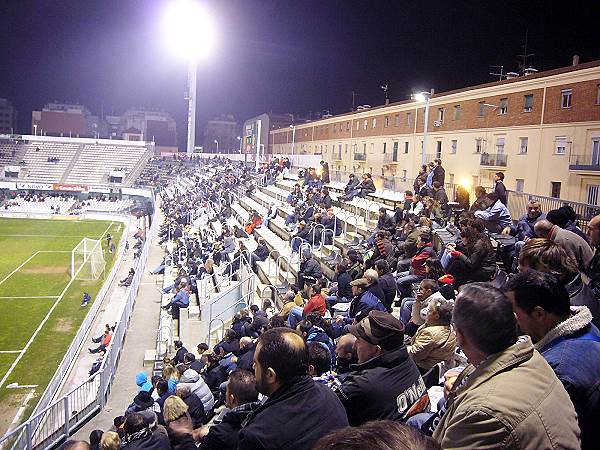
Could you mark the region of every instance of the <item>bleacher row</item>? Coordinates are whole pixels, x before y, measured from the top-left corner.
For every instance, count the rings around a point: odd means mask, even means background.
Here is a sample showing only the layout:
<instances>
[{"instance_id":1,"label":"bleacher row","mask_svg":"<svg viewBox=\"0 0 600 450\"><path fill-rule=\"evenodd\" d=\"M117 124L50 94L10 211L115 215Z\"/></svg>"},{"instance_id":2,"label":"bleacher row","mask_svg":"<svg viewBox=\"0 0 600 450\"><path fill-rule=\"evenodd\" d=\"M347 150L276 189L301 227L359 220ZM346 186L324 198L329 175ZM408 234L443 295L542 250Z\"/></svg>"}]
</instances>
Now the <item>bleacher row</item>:
<instances>
[{"instance_id":1,"label":"bleacher row","mask_svg":"<svg viewBox=\"0 0 600 450\"><path fill-rule=\"evenodd\" d=\"M36 141L30 141L26 143L0 143L0 166L21 166L21 173L19 179L50 183L99 184L108 182L110 172L116 169L122 170L125 175L124 184L131 184L141 172L146 162L151 157L151 152L147 147L127 145L88 144Z\"/></svg>"}]
</instances>

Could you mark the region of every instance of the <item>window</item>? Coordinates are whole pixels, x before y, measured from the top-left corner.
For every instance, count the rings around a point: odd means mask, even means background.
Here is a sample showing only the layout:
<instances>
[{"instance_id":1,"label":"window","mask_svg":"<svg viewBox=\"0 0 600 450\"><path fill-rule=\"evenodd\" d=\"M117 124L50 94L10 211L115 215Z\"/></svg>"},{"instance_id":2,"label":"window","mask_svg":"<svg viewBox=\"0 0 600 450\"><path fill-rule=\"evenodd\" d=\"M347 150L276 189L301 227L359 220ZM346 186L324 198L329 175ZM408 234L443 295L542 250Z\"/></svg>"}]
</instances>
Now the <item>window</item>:
<instances>
[{"instance_id":1,"label":"window","mask_svg":"<svg viewBox=\"0 0 600 450\"><path fill-rule=\"evenodd\" d=\"M389 118L390 117L386 116L384 118L384 126L385 128L389 127Z\"/></svg>"},{"instance_id":2,"label":"window","mask_svg":"<svg viewBox=\"0 0 600 450\"><path fill-rule=\"evenodd\" d=\"M524 179L516 179L516 191L520 193L522 193L524 190Z\"/></svg>"},{"instance_id":3,"label":"window","mask_svg":"<svg viewBox=\"0 0 600 450\"><path fill-rule=\"evenodd\" d=\"M478 116L480 117L484 117L485 115L485 102L482 101L478 103L479 105L479 109Z\"/></svg>"},{"instance_id":4,"label":"window","mask_svg":"<svg viewBox=\"0 0 600 450\"><path fill-rule=\"evenodd\" d=\"M393 144L393 149L394 153L397 153L398 149L398 143L399 145L398 141L394 141Z\"/></svg>"},{"instance_id":5,"label":"window","mask_svg":"<svg viewBox=\"0 0 600 450\"><path fill-rule=\"evenodd\" d=\"M521 137L520 140L519 154L526 154L528 149L528 137Z\"/></svg>"},{"instance_id":6,"label":"window","mask_svg":"<svg viewBox=\"0 0 600 450\"><path fill-rule=\"evenodd\" d=\"M358 132L359 128L359 121L356 121L356 129Z\"/></svg>"},{"instance_id":7,"label":"window","mask_svg":"<svg viewBox=\"0 0 600 450\"><path fill-rule=\"evenodd\" d=\"M592 140L592 165L600 165L600 137L594 137Z\"/></svg>"},{"instance_id":8,"label":"window","mask_svg":"<svg viewBox=\"0 0 600 450\"><path fill-rule=\"evenodd\" d=\"M499 104L499 115L506 115L508 111L508 98L501 98Z\"/></svg>"},{"instance_id":9,"label":"window","mask_svg":"<svg viewBox=\"0 0 600 450\"><path fill-rule=\"evenodd\" d=\"M496 141L496 153L499 154L504 154L505 140L505 138L503 137L498 137Z\"/></svg>"},{"instance_id":10,"label":"window","mask_svg":"<svg viewBox=\"0 0 600 450\"><path fill-rule=\"evenodd\" d=\"M587 186L587 203L593 205L598 205L598 194L600 189L600 185L593 185L591 184Z\"/></svg>"},{"instance_id":11,"label":"window","mask_svg":"<svg viewBox=\"0 0 600 450\"><path fill-rule=\"evenodd\" d=\"M561 186L561 182L551 182L551 188L550 197L555 198L560 198Z\"/></svg>"},{"instance_id":12,"label":"window","mask_svg":"<svg viewBox=\"0 0 600 450\"><path fill-rule=\"evenodd\" d=\"M444 118L445 108L438 108L438 118L439 122L443 123L444 122Z\"/></svg>"},{"instance_id":13,"label":"window","mask_svg":"<svg viewBox=\"0 0 600 450\"><path fill-rule=\"evenodd\" d=\"M481 138L476 138L476 146L475 153L482 153L482 145L483 139Z\"/></svg>"},{"instance_id":14,"label":"window","mask_svg":"<svg viewBox=\"0 0 600 450\"><path fill-rule=\"evenodd\" d=\"M442 141L436 141L436 158L441 158L442 146Z\"/></svg>"},{"instance_id":15,"label":"window","mask_svg":"<svg viewBox=\"0 0 600 450\"><path fill-rule=\"evenodd\" d=\"M363 125L363 129L366 130L367 130L368 126L368 121L369 120L365 119Z\"/></svg>"},{"instance_id":16,"label":"window","mask_svg":"<svg viewBox=\"0 0 600 450\"><path fill-rule=\"evenodd\" d=\"M410 142L406 141L404 143L404 153L407 154L409 153L409 143Z\"/></svg>"},{"instance_id":17,"label":"window","mask_svg":"<svg viewBox=\"0 0 600 450\"><path fill-rule=\"evenodd\" d=\"M336 133L336 124L333 124L332 129L333 129L333 133Z\"/></svg>"},{"instance_id":18,"label":"window","mask_svg":"<svg viewBox=\"0 0 600 450\"><path fill-rule=\"evenodd\" d=\"M457 152L457 140L451 140L451 149L450 153L452 154L456 154Z\"/></svg>"},{"instance_id":19,"label":"window","mask_svg":"<svg viewBox=\"0 0 600 450\"><path fill-rule=\"evenodd\" d=\"M363 153L366 153L367 144L365 143L363 143Z\"/></svg>"},{"instance_id":20,"label":"window","mask_svg":"<svg viewBox=\"0 0 600 450\"><path fill-rule=\"evenodd\" d=\"M561 108L571 108L572 104L572 89L565 89L561 90Z\"/></svg>"},{"instance_id":21,"label":"window","mask_svg":"<svg viewBox=\"0 0 600 450\"><path fill-rule=\"evenodd\" d=\"M345 144L345 152L347 155L348 151L348 144Z\"/></svg>"},{"instance_id":22,"label":"window","mask_svg":"<svg viewBox=\"0 0 600 450\"><path fill-rule=\"evenodd\" d=\"M455 174L451 173L449 175L449 179L448 181L450 185L453 185L454 183Z\"/></svg>"},{"instance_id":23,"label":"window","mask_svg":"<svg viewBox=\"0 0 600 450\"><path fill-rule=\"evenodd\" d=\"M378 119L374 118L372 120L372 128L376 128L377 124L377 120Z\"/></svg>"},{"instance_id":24,"label":"window","mask_svg":"<svg viewBox=\"0 0 600 450\"><path fill-rule=\"evenodd\" d=\"M596 100L596 104L599 105L600 105L600 84L597 85Z\"/></svg>"},{"instance_id":25,"label":"window","mask_svg":"<svg viewBox=\"0 0 600 450\"><path fill-rule=\"evenodd\" d=\"M555 154L559 154L562 155L566 154L567 140L565 136L557 136L555 139Z\"/></svg>"},{"instance_id":26,"label":"window","mask_svg":"<svg viewBox=\"0 0 600 450\"><path fill-rule=\"evenodd\" d=\"M383 144L383 154L387 153L386 152L387 144L385 141Z\"/></svg>"},{"instance_id":27,"label":"window","mask_svg":"<svg viewBox=\"0 0 600 450\"><path fill-rule=\"evenodd\" d=\"M407 112L406 119L407 117L407 125L411 125L412 118L412 114L411 112Z\"/></svg>"},{"instance_id":28,"label":"window","mask_svg":"<svg viewBox=\"0 0 600 450\"><path fill-rule=\"evenodd\" d=\"M529 94L524 96L524 112L532 112L533 110L533 94Z\"/></svg>"},{"instance_id":29,"label":"window","mask_svg":"<svg viewBox=\"0 0 600 450\"><path fill-rule=\"evenodd\" d=\"M349 120L346 124L346 131L350 131L350 123Z\"/></svg>"},{"instance_id":30,"label":"window","mask_svg":"<svg viewBox=\"0 0 600 450\"><path fill-rule=\"evenodd\" d=\"M454 120L459 120L461 116L461 105L455 105L454 108Z\"/></svg>"},{"instance_id":31,"label":"window","mask_svg":"<svg viewBox=\"0 0 600 450\"><path fill-rule=\"evenodd\" d=\"M407 176L407 170L403 170L402 179L405 180Z\"/></svg>"},{"instance_id":32,"label":"window","mask_svg":"<svg viewBox=\"0 0 600 450\"><path fill-rule=\"evenodd\" d=\"M400 123L400 116L401 115L397 114L396 113L394 121L395 119L394 125L395 127L399 127Z\"/></svg>"}]
</instances>

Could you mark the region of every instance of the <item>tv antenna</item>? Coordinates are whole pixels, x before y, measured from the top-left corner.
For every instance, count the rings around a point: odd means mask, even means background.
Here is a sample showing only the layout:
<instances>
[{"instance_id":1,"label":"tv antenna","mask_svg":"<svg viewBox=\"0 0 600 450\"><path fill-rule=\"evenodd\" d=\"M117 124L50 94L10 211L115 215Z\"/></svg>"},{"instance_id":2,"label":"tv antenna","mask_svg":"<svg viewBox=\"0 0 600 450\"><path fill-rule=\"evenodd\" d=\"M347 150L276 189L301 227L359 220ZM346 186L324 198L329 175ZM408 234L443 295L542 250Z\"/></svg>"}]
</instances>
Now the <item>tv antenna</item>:
<instances>
[{"instance_id":1,"label":"tv antenna","mask_svg":"<svg viewBox=\"0 0 600 450\"><path fill-rule=\"evenodd\" d=\"M352 98L352 106L351 111L355 111L355 98L359 95L358 92L354 91L351 92Z\"/></svg>"},{"instance_id":2,"label":"tv antenna","mask_svg":"<svg viewBox=\"0 0 600 450\"><path fill-rule=\"evenodd\" d=\"M531 65L530 60L534 55L533 53L528 53L528 29L526 29L525 40L523 47L522 45L523 50L523 54L517 55L521 60L519 63L519 71L521 75L526 75L530 69L532 69Z\"/></svg>"}]
</instances>

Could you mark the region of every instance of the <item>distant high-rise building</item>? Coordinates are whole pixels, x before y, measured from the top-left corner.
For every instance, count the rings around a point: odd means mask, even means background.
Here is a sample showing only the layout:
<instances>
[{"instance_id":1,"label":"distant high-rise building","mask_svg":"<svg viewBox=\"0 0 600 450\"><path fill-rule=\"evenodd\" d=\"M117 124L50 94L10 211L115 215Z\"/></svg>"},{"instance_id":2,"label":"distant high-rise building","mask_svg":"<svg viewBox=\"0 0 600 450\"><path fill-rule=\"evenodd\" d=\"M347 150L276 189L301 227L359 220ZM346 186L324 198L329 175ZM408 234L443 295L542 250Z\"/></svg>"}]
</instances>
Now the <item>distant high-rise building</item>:
<instances>
[{"instance_id":1,"label":"distant high-rise building","mask_svg":"<svg viewBox=\"0 0 600 450\"><path fill-rule=\"evenodd\" d=\"M6 99L0 97L0 134L12 134L16 132L17 112L13 105Z\"/></svg>"},{"instance_id":2,"label":"distant high-rise building","mask_svg":"<svg viewBox=\"0 0 600 450\"><path fill-rule=\"evenodd\" d=\"M296 122L293 114L281 114L265 113L249 119L244 122L243 129L243 152L246 153L256 154L256 145L264 145L264 150L261 150L261 154L272 154L272 146L270 140L270 131L290 126ZM260 140L258 135L260 127Z\"/></svg>"},{"instance_id":3,"label":"distant high-rise building","mask_svg":"<svg viewBox=\"0 0 600 450\"><path fill-rule=\"evenodd\" d=\"M218 143L218 153L238 153L240 144L238 140L239 132L238 123L232 115L223 115L208 122L204 130L204 152L211 153L217 153L217 145L216 140Z\"/></svg>"},{"instance_id":4,"label":"distant high-rise building","mask_svg":"<svg viewBox=\"0 0 600 450\"><path fill-rule=\"evenodd\" d=\"M119 130L121 134L127 130L134 128L140 131L146 141L153 141L159 146L177 146L176 124L171 115L165 111L139 108L130 108L121 116L120 121Z\"/></svg>"}]
</instances>

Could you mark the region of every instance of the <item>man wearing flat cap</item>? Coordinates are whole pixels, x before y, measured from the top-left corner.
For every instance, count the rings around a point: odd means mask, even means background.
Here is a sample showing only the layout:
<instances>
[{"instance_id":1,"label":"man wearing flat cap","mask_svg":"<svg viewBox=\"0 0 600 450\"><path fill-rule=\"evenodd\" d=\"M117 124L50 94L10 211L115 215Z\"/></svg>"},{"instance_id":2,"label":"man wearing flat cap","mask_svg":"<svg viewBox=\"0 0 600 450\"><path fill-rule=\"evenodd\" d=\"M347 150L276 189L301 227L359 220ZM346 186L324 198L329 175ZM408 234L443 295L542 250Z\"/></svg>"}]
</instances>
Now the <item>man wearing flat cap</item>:
<instances>
[{"instance_id":1,"label":"man wearing flat cap","mask_svg":"<svg viewBox=\"0 0 600 450\"><path fill-rule=\"evenodd\" d=\"M348 327L349 332L356 337L355 347L358 355L358 364L350 366L351 372L347 374L336 392L346 410L350 426L358 426L372 420L405 420L411 416L424 410L429 402L426 387L414 362L409 356L404 341L404 326L398 319L386 312L373 310L361 321Z\"/></svg>"}]
</instances>

